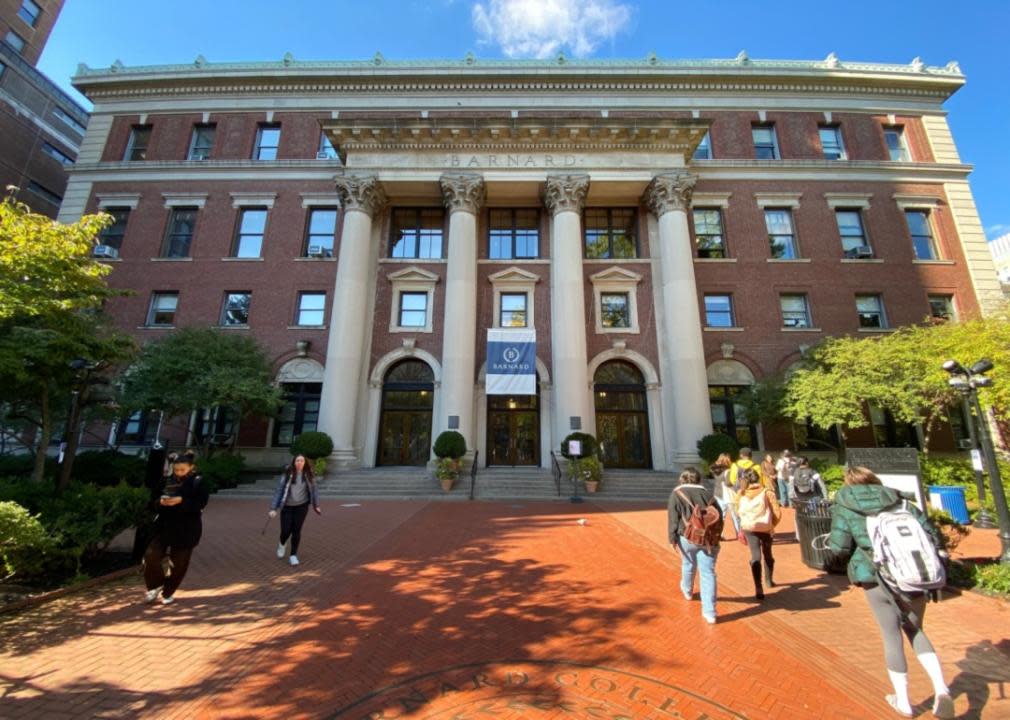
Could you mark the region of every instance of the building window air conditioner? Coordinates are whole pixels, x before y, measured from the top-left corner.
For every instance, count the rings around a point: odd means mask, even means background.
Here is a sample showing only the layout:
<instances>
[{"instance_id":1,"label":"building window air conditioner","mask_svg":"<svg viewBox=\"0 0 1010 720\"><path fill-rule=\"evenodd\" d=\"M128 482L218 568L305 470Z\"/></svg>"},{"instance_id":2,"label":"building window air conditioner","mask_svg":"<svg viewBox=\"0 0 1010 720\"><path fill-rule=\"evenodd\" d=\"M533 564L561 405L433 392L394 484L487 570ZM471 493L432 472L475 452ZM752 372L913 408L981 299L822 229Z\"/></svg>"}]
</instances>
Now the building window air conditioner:
<instances>
[{"instance_id":1,"label":"building window air conditioner","mask_svg":"<svg viewBox=\"0 0 1010 720\"><path fill-rule=\"evenodd\" d=\"M871 247L863 245L851 248L846 250L844 254L846 258L863 259L873 258L873 251Z\"/></svg>"},{"instance_id":2,"label":"building window air conditioner","mask_svg":"<svg viewBox=\"0 0 1010 720\"><path fill-rule=\"evenodd\" d=\"M118 258L119 252L117 248L109 245L96 245L93 250L93 257L100 258Z\"/></svg>"},{"instance_id":3,"label":"building window air conditioner","mask_svg":"<svg viewBox=\"0 0 1010 720\"><path fill-rule=\"evenodd\" d=\"M317 152L316 159L323 160L332 159L331 154L326 151Z\"/></svg>"},{"instance_id":4,"label":"building window air conditioner","mask_svg":"<svg viewBox=\"0 0 1010 720\"><path fill-rule=\"evenodd\" d=\"M329 254L328 249L321 245L309 245L307 252L307 256L320 258L327 257Z\"/></svg>"}]
</instances>

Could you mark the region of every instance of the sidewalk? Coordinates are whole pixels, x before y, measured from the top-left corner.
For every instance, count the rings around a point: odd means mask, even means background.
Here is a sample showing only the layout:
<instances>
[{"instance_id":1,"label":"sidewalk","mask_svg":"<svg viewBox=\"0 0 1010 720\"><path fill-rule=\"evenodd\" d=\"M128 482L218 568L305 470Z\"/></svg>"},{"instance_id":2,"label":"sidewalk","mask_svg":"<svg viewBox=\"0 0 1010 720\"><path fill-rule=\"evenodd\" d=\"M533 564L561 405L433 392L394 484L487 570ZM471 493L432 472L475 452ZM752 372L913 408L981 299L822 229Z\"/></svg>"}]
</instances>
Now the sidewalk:
<instances>
[{"instance_id":1,"label":"sidewalk","mask_svg":"<svg viewBox=\"0 0 1010 720\"><path fill-rule=\"evenodd\" d=\"M679 563L665 541L665 509L619 505L385 502L327 503L322 518L308 518L298 569L275 558L276 524L261 536L265 507L261 501L213 498L206 513L204 538L174 606L141 604L142 582L133 577L0 620L0 718L148 717L153 718L686 718L692 720L826 718L841 720L888 718L880 643L860 591L849 591L843 579L816 575L800 564L796 544L776 544L778 587L759 608L752 602L746 550L726 542L720 560L720 621L713 627L703 622L697 601L688 604L677 591ZM1010 718L1003 682L1010 682L1007 604L967 594L930 607L926 622L954 685L960 718ZM928 702L926 678L916 669L911 677L914 702Z\"/></svg>"}]
</instances>

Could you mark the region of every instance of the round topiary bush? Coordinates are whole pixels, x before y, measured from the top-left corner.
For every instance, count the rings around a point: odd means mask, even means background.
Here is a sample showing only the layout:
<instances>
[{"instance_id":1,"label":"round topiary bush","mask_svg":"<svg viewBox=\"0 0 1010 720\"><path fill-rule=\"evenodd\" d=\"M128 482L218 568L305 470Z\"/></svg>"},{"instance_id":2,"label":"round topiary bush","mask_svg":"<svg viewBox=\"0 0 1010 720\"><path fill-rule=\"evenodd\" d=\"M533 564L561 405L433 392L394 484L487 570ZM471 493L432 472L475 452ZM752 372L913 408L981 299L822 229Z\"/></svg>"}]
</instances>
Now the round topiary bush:
<instances>
[{"instance_id":1,"label":"round topiary bush","mask_svg":"<svg viewBox=\"0 0 1010 720\"><path fill-rule=\"evenodd\" d=\"M701 458L710 465L715 462L722 453L729 454L735 461L739 450L739 445L735 439L723 433L714 433L709 435L704 436L697 444L698 451Z\"/></svg>"},{"instance_id":2,"label":"round topiary bush","mask_svg":"<svg viewBox=\"0 0 1010 720\"><path fill-rule=\"evenodd\" d=\"M291 444L290 449L292 456L303 455L310 460L314 460L320 458L329 456L333 450L333 442L329 435L323 432L315 431L308 431L300 434Z\"/></svg>"},{"instance_id":3,"label":"round topiary bush","mask_svg":"<svg viewBox=\"0 0 1010 720\"><path fill-rule=\"evenodd\" d=\"M464 437L459 432L452 430L448 430L442 432L436 439L433 450L436 457L457 459L465 455L467 449Z\"/></svg>"},{"instance_id":4,"label":"round topiary bush","mask_svg":"<svg viewBox=\"0 0 1010 720\"><path fill-rule=\"evenodd\" d=\"M595 437L590 434L576 431L567 435L561 445L561 454L565 457L570 459L571 457L568 452L568 444L570 440L577 440L581 442L582 446L582 457L588 457L597 455L598 444Z\"/></svg>"}]
</instances>

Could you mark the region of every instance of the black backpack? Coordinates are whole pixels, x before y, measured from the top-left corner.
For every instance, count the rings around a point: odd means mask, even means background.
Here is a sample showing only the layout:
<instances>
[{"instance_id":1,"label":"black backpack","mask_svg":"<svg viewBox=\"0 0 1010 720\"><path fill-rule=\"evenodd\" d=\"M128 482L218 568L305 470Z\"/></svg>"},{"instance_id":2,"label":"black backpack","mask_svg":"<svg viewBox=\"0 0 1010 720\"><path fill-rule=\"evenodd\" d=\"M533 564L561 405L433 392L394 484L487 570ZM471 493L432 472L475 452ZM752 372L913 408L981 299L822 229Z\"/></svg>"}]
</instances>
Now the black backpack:
<instances>
[{"instance_id":1,"label":"black backpack","mask_svg":"<svg viewBox=\"0 0 1010 720\"><path fill-rule=\"evenodd\" d=\"M794 491L797 496L806 496L808 497L820 495L819 487L814 483L814 471L808 467L798 468L793 479L793 485Z\"/></svg>"}]
</instances>

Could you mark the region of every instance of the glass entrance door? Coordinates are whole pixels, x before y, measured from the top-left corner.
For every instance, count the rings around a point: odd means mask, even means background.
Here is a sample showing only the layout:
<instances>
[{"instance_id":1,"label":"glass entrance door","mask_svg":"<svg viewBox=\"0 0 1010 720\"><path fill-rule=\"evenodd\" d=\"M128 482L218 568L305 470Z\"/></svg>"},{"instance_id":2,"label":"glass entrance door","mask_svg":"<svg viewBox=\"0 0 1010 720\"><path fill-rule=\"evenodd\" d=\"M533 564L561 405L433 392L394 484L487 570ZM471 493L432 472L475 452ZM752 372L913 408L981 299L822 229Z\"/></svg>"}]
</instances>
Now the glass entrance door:
<instances>
[{"instance_id":1,"label":"glass entrance door","mask_svg":"<svg viewBox=\"0 0 1010 720\"><path fill-rule=\"evenodd\" d=\"M639 370L627 362L613 361L601 365L594 378L594 392L597 438L603 463L606 467L623 468L651 468L651 458L647 406L644 379Z\"/></svg>"},{"instance_id":2,"label":"glass entrance door","mask_svg":"<svg viewBox=\"0 0 1010 720\"><path fill-rule=\"evenodd\" d=\"M378 465L403 465L424 466L430 458L433 397L433 373L426 363L415 360L406 360L394 366L387 375L383 387L382 411L380 423L380 438L377 461Z\"/></svg>"},{"instance_id":3,"label":"glass entrance door","mask_svg":"<svg viewBox=\"0 0 1010 720\"><path fill-rule=\"evenodd\" d=\"M534 466L539 464L539 414L537 396L494 396L488 396L488 465L530 465Z\"/></svg>"}]
</instances>

